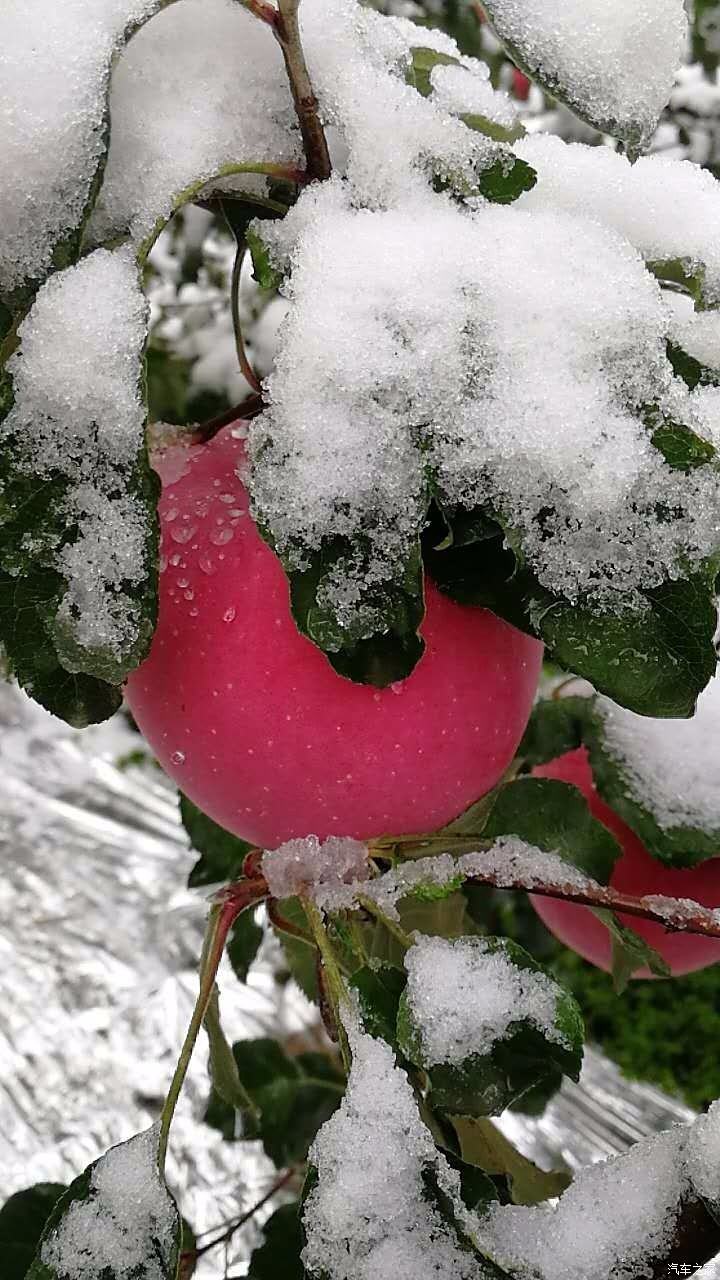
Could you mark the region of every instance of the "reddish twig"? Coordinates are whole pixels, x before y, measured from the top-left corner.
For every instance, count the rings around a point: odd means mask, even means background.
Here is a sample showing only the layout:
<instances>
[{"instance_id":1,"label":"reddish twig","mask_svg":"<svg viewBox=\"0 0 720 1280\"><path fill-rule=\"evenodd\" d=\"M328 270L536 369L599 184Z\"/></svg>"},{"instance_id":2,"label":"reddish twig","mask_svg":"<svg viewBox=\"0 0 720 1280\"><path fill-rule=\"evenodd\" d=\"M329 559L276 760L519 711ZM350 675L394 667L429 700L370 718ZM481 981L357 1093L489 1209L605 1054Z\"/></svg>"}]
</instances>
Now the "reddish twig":
<instances>
[{"instance_id":1,"label":"reddish twig","mask_svg":"<svg viewBox=\"0 0 720 1280\"><path fill-rule=\"evenodd\" d=\"M274 28L276 27L278 20L278 12L276 8L265 0L240 0L246 9L259 19Z\"/></svg>"},{"instance_id":2,"label":"reddish twig","mask_svg":"<svg viewBox=\"0 0 720 1280\"><path fill-rule=\"evenodd\" d=\"M313 90L301 42L298 18L299 0L278 0L278 9L274 29L282 50L302 138L309 180L325 180L331 176L331 166L325 133L319 117L318 102Z\"/></svg>"},{"instance_id":3,"label":"reddish twig","mask_svg":"<svg viewBox=\"0 0 720 1280\"><path fill-rule=\"evenodd\" d=\"M298 1171L298 1166L294 1165L284 1172L273 1184L266 1194L239 1218L232 1223L218 1236L198 1248L187 1252L187 1256L195 1261L211 1250L231 1239L234 1234L245 1225L281 1190L288 1184Z\"/></svg>"},{"instance_id":4,"label":"reddish twig","mask_svg":"<svg viewBox=\"0 0 720 1280\"><path fill-rule=\"evenodd\" d=\"M244 420L249 420L257 416L266 407L262 395L254 393L242 402L224 411L215 417L195 427L191 435L192 443L205 443L212 439L221 429L237 421Z\"/></svg>"}]
</instances>

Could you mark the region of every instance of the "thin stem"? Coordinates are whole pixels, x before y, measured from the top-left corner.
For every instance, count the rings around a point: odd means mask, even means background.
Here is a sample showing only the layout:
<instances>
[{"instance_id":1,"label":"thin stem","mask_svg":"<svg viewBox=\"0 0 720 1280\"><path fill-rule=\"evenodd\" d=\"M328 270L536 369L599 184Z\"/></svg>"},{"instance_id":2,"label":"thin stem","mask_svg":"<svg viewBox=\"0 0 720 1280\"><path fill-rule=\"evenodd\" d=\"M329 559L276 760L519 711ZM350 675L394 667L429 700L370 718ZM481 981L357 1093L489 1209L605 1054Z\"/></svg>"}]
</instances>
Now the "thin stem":
<instances>
[{"instance_id":1,"label":"thin stem","mask_svg":"<svg viewBox=\"0 0 720 1280\"><path fill-rule=\"evenodd\" d=\"M248 358L243 338L240 315L239 294L242 268L246 252L246 244L242 240L238 245L233 266L230 295L232 321L237 355L240 368L247 382L256 394L262 394L261 384Z\"/></svg>"},{"instance_id":2,"label":"thin stem","mask_svg":"<svg viewBox=\"0 0 720 1280\"><path fill-rule=\"evenodd\" d=\"M218 1236L192 1252L193 1259L197 1259L216 1247L230 1240L232 1236L257 1214L298 1172L298 1166L290 1166L273 1184L266 1194L239 1218L232 1223Z\"/></svg>"},{"instance_id":3,"label":"thin stem","mask_svg":"<svg viewBox=\"0 0 720 1280\"><path fill-rule=\"evenodd\" d=\"M196 1042L214 991L215 981L229 931L237 916L245 909L267 896L267 887L263 879L239 882L229 887L211 909L204 941L200 965L200 983L198 996L161 1114L158 1158L159 1172L164 1173L170 1127Z\"/></svg>"},{"instance_id":4,"label":"thin stem","mask_svg":"<svg viewBox=\"0 0 720 1280\"><path fill-rule=\"evenodd\" d=\"M212 439L223 428L239 420L250 420L263 411L265 404L262 395L254 393L243 401L219 414L206 422L195 427L192 433L192 439L194 443L205 443Z\"/></svg>"},{"instance_id":5,"label":"thin stem","mask_svg":"<svg viewBox=\"0 0 720 1280\"><path fill-rule=\"evenodd\" d=\"M413 945L413 938L404 931L400 925L384 912L374 900L364 895L358 895L357 899L358 905L385 927L388 932L407 950Z\"/></svg>"},{"instance_id":6,"label":"thin stem","mask_svg":"<svg viewBox=\"0 0 720 1280\"><path fill-rule=\"evenodd\" d=\"M272 4L267 3L266 0L240 0L240 3L257 18L275 28L278 18L278 13Z\"/></svg>"},{"instance_id":7,"label":"thin stem","mask_svg":"<svg viewBox=\"0 0 720 1280\"><path fill-rule=\"evenodd\" d=\"M310 897L301 896L300 901L306 916L311 933L319 952L327 982L327 995L331 1005L336 1025L339 1046L345 1070L349 1073L351 1065L351 1056L342 1016L342 1006L347 1002L347 990L334 951L326 930L322 915L315 903Z\"/></svg>"},{"instance_id":8,"label":"thin stem","mask_svg":"<svg viewBox=\"0 0 720 1280\"><path fill-rule=\"evenodd\" d=\"M301 42L298 18L299 0L278 0L278 12L275 33L281 46L303 142L308 178L312 180L324 180L330 177L332 171L326 139L318 111L318 103L313 90Z\"/></svg>"}]
</instances>

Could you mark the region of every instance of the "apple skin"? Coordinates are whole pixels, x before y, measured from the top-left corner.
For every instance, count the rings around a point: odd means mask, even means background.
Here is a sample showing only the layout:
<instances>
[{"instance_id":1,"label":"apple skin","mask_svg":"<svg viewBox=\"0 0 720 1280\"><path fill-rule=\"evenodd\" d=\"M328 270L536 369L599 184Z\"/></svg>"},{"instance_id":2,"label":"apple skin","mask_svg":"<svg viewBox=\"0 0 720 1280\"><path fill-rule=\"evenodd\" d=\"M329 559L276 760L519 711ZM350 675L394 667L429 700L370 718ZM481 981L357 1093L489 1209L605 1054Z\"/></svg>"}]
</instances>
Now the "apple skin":
<instances>
[{"instance_id":1,"label":"apple skin","mask_svg":"<svg viewBox=\"0 0 720 1280\"><path fill-rule=\"evenodd\" d=\"M344 835L360 838L432 830L446 823L496 784L513 757L528 719L540 672L543 646L486 610L458 606L427 581L427 614L421 629L427 650L408 679L382 690L339 677L323 654L298 631L290 613L288 587L280 562L262 539L248 512L248 496L236 472L245 463L244 424L234 424L203 445L173 445L153 459L164 485L159 507L162 535L159 621L149 656L126 684L126 700L135 720L165 770L203 811L229 830L260 847L273 848L294 837Z\"/></svg>"},{"instance_id":2,"label":"apple skin","mask_svg":"<svg viewBox=\"0 0 720 1280\"><path fill-rule=\"evenodd\" d=\"M614 867L609 884L619 891L637 896L652 894L689 898L711 908L720 907L720 858L710 859L691 869L672 869L652 857L634 832L600 797L596 791L586 749L582 747L533 770L534 776L557 779L575 785L585 796L592 814L613 833L623 852ZM609 971L611 949L608 931L587 907L537 895L530 895L535 910L554 936L584 958L600 968ZM646 940L669 964L674 974L680 975L704 968L720 960L720 941L700 936L667 931L662 925L619 912L618 918ZM651 978L652 974L644 967L634 977Z\"/></svg>"}]
</instances>

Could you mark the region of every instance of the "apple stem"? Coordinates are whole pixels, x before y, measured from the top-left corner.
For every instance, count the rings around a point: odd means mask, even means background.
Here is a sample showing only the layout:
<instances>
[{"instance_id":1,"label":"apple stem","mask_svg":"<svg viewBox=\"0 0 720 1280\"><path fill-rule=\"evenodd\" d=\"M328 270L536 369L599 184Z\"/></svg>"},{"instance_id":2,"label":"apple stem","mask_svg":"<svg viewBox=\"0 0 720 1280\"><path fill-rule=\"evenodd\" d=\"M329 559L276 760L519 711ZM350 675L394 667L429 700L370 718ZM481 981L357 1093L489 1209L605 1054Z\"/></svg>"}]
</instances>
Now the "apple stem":
<instances>
[{"instance_id":1,"label":"apple stem","mask_svg":"<svg viewBox=\"0 0 720 1280\"><path fill-rule=\"evenodd\" d=\"M240 913L267 897L267 886L263 878L238 882L224 889L210 911L201 955L199 992L161 1115L158 1160L159 1172L164 1173L170 1127L196 1042L213 995L217 973L230 929Z\"/></svg>"},{"instance_id":2,"label":"apple stem","mask_svg":"<svg viewBox=\"0 0 720 1280\"><path fill-rule=\"evenodd\" d=\"M348 1004L348 993L322 914L315 903L310 897L303 895L300 899L312 935L319 953L326 982L326 992L331 1008L337 1032L338 1042L345 1071L349 1074L351 1063L351 1055L342 1015L343 1006Z\"/></svg>"},{"instance_id":3,"label":"apple stem","mask_svg":"<svg viewBox=\"0 0 720 1280\"><path fill-rule=\"evenodd\" d=\"M254 393L244 400L205 422L196 426L191 433L191 442L196 443L207 443L225 427L239 420L250 420L262 412L265 407L265 403L262 394Z\"/></svg>"}]
</instances>

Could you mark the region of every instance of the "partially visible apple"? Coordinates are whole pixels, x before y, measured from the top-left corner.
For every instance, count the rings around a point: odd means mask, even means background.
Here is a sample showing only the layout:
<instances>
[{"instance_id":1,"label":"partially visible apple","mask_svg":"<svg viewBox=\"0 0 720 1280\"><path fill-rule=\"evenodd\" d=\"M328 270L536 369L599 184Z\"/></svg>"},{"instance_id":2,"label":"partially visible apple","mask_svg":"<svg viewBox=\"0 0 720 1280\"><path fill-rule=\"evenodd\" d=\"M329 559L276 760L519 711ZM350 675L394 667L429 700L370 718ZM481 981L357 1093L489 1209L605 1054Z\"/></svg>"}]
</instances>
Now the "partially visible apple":
<instances>
[{"instance_id":1,"label":"partially visible apple","mask_svg":"<svg viewBox=\"0 0 720 1280\"><path fill-rule=\"evenodd\" d=\"M535 776L557 779L575 785L586 796L591 813L614 834L623 851L612 872L610 884L619 891L633 895L656 894L693 899L708 907L720 907L720 857L708 860L691 869L673 870L652 857L632 830L600 797L596 791L586 749L579 748L533 770ZM611 949L608 931L587 907L537 895L530 895L535 910L551 932L574 951L600 968L609 970ZM660 924L618 912L618 918L645 939L669 964L674 974L683 974L706 967L720 960L720 941L696 935L668 931ZM647 969L642 969L634 977L652 977Z\"/></svg>"},{"instance_id":2,"label":"partially visible apple","mask_svg":"<svg viewBox=\"0 0 720 1280\"><path fill-rule=\"evenodd\" d=\"M163 767L198 806L227 829L266 849L295 836L336 834L367 838L381 834L429 831L443 825L496 784L513 757L530 712L541 665L542 645L485 610L460 607L427 582L427 613L422 628L427 650L409 678L383 690L351 682L335 673L325 656L298 632L290 612L287 582L279 561L260 536L248 512L248 497L236 471L244 460L243 425L235 423L205 445L173 445L154 460L161 477L162 572L159 622L149 657L126 683L127 704Z\"/></svg>"}]
</instances>

